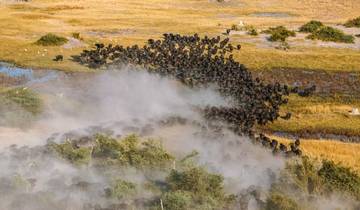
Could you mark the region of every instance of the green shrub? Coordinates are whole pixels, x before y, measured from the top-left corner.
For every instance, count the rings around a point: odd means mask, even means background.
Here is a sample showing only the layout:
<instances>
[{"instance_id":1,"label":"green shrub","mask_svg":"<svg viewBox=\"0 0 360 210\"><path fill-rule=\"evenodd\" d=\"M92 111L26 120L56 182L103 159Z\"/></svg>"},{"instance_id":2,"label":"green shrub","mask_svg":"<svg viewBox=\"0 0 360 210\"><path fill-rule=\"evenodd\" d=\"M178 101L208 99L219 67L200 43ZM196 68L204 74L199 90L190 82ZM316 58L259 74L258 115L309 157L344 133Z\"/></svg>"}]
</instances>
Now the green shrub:
<instances>
[{"instance_id":1,"label":"green shrub","mask_svg":"<svg viewBox=\"0 0 360 210\"><path fill-rule=\"evenodd\" d=\"M271 192L267 202L268 209L285 209L287 208L274 207L276 202L274 201L282 201L279 203L283 203L283 199L278 195L287 195L288 191L292 193L285 200L285 206L291 202L287 201L292 199L297 202L301 201L296 197L300 195L302 200L310 200L315 196L322 196L327 197L333 193L345 195L345 197L352 196L358 199L360 198L360 177L356 173L351 171L350 169L326 160L320 163L305 156L298 160L288 162L286 169L282 171L281 176L271 187ZM305 202L300 205L303 207L311 204ZM276 196L272 197L274 193Z\"/></svg>"},{"instance_id":2,"label":"green shrub","mask_svg":"<svg viewBox=\"0 0 360 210\"><path fill-rule=\"evenodd\" d=\"M25 110L35 115L40 113L42 109L42 102L39 96L39 95L27 88L15 88L2 93L5 98L5 100L8 100L17 104Z\"/></svg>"},{"instance_id":3,"label":"green shrub","mask_svg":"<svg viewBox=\"0 0 360 210\"><path fill-rule=\"evenodd\" d=\"M170 174L167 178L167 181L172 191L182 190L183 191L189 191L194 193L198 195L210 195L213 197L222 199L224 198L223 183L223 177L220 175L208 173L207 171L202 168L197 167L193 167L184 171L180 171L172 170Z\"/></svg>"},{"instance_id":4,"label":"green shrub","mask_svg":"<svg viewBox=\"0 0 360 210\"><path fill-rule=\"evenodd\" d=\"M124 198L128 198L134 196L136 193L136 185L130 182L125 181L120 179L114 181L112 186L104 190L107 197L114 198L116 198L120 200Z\"/></svg>"},{"instance_id":5,"label":"green shrub","mask_svg":"<svg viewBox=\"0 0 360 210\"><path fill-rule=\"evenodd\" d=\"M307 23L300 27L299 31L301 32L310 33L317 31L319 29L324 26L322 22L314 20L311 20L311 21Z\"/></svg>"},{"instance_id":6,"label":"green shrub","mask_svg":"<svg viewBox=\"0 0 360 210\"><path fill-rule=\"evenodd\" d=\"M325 26L314 32L308 36L306 37L309 39L315 40L330 41L335 42L350 43L354 43L354 38L352 35L348 35L344 34L341 30L337 29L327 26Z\"/></svg>"},{"instance_id":7,"label":"green shrub","mask_svg":"<svg viewBox=\"0 0 360 210\"><path fill-rule=\"evenodd\" d=\"M349 20L343 25L346 27L360 27L360 16L354 19Z\"/></svg>"},{"instance_id":8,"label":"green shrub","mask_svg":"<svg viewBox=\"0 0 360 210\"><path fill-rule=\"evenodd\" d=\"M175 191L173 192L168 192L163 195L162 198L164 209L179 210L186 210L191 209L190 207L193 202L192 195L190 192L180 191Z\"/></svg>"},{"instance_id":9,"label":"green shrub","mask_svg":"<svg viewBox=\"0 0 360 210\"><path fill-rule=\"evenodd\" d=\"M248 34L252 36L257 36L258 34L258 33L255 27L251 25L249 25L244 28L246 29Z\"/></svg>"},{"instance_id":10,"label":"green shrub","mask_svg":"<svg viewBox=\"0 0 360 210\"><path fill-rule=\"evenodd\" d=\"M165 150L160 142L151 139L141 142L138 136L134 135L130 135L124 138L119 141L110 137L102 135L96 135L96 144L93 150L93 156L96 158L106 159L108 163L132 166L138 168L150 167L163 168L163 169L170 165L175 158Z\"/></svg>"},{"instance_id":11,"label":"green shrub","mask_svg":"<svg viewBox=\"0 0 360 210\"><path fill-rule=\"evenodd\" d=\"M263 32L271 35L268 39L268 40L273 42L276 41L280 41L284 42L289 36L295 37L296 35L295 31L291 31L286 28L287 27L282 26L279 26L275 27L271 27Z\"/></svg>"},{"instance_id":12,"label":"green shrub","mask_svg":"<svg viewBox=\"0 0 360 210\"><path fill-rule=\"evenodd\" d=\"M43 36L38 40L36 42L37 45L48 46L59 46L65 44L68 40L66 38L62 37L49 33Z\"/></svg>"},{"instance_id":13,"label":"green shrub","mask_svg":"<svg viewBox=\"0 0 360 210\"><path fill-rule=\"evenodd\" d=\"M50 148L54 149L60 156L66 160L70 161L71 163L78 164L87 164L90 160L91 156L91 152L90 148L80 147L80 148L73 144L69 141L67 141L61 144L54 143L50 145Z\"/></svg>"},{"instance_id":14,"label":"green shrub","mask_svg":"<svg viewBox=\"0 0 360 210\"><path fill-rule=\"evenodd\" d=\"M221 175L209 173L204 168L198 167L193 166L182 171L172 170L166 179L166 181L168 188L166 192L163 196L165 202L168 198L164 197L171 195L170 198L178 201L176 206L182 207L178 209L196 209L200 210L205 209L224 209L233 205L235 200L235 196L225 194L223 187L223 178ZM192 200L191 204L186 203ZM176 193L173 195L170 193ZM188 197L191 196L191 199Z\"/></svg>"},{"instance_id":15,"label":"green shrub","mask_svg":"<svg viewBox=\"0 0 360 210\"><path fill-rule=\"evenodd\" d=\"M328 161L324 160L321 168L318 172L318 174L323 180L324 185L330 189L332 190L336 190L349 193L360 199L360 176L355 173L348 168L338 165L331 161Z\"/></svg>"},{"instance_id":16,"label":"green shrub","mask_svg":"<svg viewBox=\"0 0 360 210\"><path fill-rule=\"evenodd\" d=\"M266 210L301 210L301 209L297 203L294 200L283 194L277 193L271 193L266 202L265 207Z\"/></svg>"},{"instance_id":17,"label":"green shrub","mask_svg":"<svg viewBox=\"0 0 360 210\"><path fill-rule=\"evenodd\" d=\"M93 149L93 153L92 153L94 158L98 158L115 159L115 160L118 159L123 151L123 149L120 144L116 139L103 135L96 135L95 140L96 140L96 144L94 148Z\"/></svg>"}]
</instances>

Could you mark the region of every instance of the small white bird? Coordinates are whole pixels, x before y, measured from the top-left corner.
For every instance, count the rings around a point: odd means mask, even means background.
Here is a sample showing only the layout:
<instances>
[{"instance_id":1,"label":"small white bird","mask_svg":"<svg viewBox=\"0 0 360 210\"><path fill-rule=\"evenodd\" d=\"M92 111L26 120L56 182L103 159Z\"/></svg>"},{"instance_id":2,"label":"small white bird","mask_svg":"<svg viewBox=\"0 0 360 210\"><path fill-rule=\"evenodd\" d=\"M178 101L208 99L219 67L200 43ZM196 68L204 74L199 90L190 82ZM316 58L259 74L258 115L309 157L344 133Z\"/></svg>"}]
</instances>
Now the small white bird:
<instances>
[{"instance_id":1,"label":"small white bird","mask_svg":"<svg viewBox=\"0 0 360 210\"><path fill-rule=\"evenodd\" d=\"M245 26L244 22L242 21L240 21L238 25L238 26L242 27Z\"/></svg>"},{"instance_id":2,"label":"small white bird","mask_svg":"<svg viewBox=\"0 0 360 210\"><path fill-rule=\"evenodd\" d=\"M356 116L360 115L359 109L357 108L352 108L352 110L350 114L351 115L355 115Z\"/></svg>"}]
</instances>

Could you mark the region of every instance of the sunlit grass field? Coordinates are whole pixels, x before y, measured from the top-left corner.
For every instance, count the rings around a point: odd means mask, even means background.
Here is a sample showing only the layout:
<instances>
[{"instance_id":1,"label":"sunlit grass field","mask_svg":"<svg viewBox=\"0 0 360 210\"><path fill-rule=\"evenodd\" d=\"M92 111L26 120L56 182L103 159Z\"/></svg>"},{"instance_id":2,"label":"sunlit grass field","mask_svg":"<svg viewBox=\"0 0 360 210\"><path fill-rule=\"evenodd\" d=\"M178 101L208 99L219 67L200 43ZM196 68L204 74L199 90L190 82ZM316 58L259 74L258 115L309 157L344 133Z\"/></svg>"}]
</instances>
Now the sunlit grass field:
<instances>
[{"instance_id":1,"label":"sunlit grass field","mask_svg":"<svg viewBox=\"0 0 360 210\"><path fill-rule=\"evenodd\" d=\"M322 141L311 139L301 140L301 148L304 154L312 158L320 161L325 159L334 161L335 163L339 163L345 166L350 167L355 171L360 174L360 157L359 153L360 149L360 144L350 143L346 143L333 140L320 140ZM274 137L281 142L288 143L292 141L285 138L278 137Z\"/></svg>"},{"instance_id":2,"label":"sunlit grass field","mask_svg":"<svg viewBox=\"0 0 360 210\"><path fill-rule=\"evenodd\" d=\"M198 33L204 35L216 36L222 33L233 24L243 21L258 28L266 28L270 26L283 25L290 27L297 27L311 19L317 19L329 24L338 24L357 16L360 9L360 4L355 0L344 1L340 0L325 0L320 2L315 0L270 0L262 1L244 0L240 1L236 0L221 3L205 0L173 0L169 1L161 0L149 0L145 1L137 0L130 1L122 0L80 0L76 1L64 0L55 1L45 0L36 0L26 3L15 3L9 0L0 0L0 60L10 61L22 66L53 68L71 71L85 69L69 60L70 56L82 50L85 46L72 48L56 47L40 47L33 44L42 36L50 32L70 38L73 32L80 33L84 40L84 43L90 46L95 42L108 42L126 45L137 43L142 44L149 38L157 38L166 32L189 34ZM270 69L278 67L321 69L332 71L355 71L360 70L360 54L358 50L330 48L304 47L295 47L286 52L279 50L259 48L251 44L244 44L240 53L236 55L239 60L253 70L262 69ZM253 15L260 12L277 12L289 15L285 18L271 17L257 17ZM56 54L63 54L66 58L64 62L58 63L51 61Z\"/></svg>"},{"instance_id":3,"label":"sunlit grass field","mask_svg":"<svg viewBox=\"0 0 360 210\"><path fill-rule=\"evenodd\" d=\"M305 98L293 95L289 98L289 103L282 108L282 113L290 112L293 114L291 120L284 120L280 119L271 124L269 124L264 128L276 132L278 131L292 133L306 133L315 134L320 133L351 136L360 136L360 116L349 115L353 107L360 107L360 101L357 99L351 99L339 97L329 98L331 97L307 97Z\"/></svg>"}]
</instances>

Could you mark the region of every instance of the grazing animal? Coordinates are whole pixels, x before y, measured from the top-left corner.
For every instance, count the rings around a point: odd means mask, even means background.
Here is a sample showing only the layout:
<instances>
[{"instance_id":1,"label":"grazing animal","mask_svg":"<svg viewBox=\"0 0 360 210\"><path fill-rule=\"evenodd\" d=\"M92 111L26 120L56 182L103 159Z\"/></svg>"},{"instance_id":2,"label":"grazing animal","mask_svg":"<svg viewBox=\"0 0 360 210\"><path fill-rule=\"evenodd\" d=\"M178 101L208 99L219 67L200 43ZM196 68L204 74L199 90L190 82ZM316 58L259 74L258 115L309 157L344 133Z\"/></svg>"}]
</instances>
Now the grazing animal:
<instances>
[{"instance_id":1,"label":"grazing animal","mask_svg":"<svg viewBox=\"0 0 360 210\"><path fill-rule=\"evenodd\" d=\"M58 55L54 57L56 58L52 59L57 62L62 61L63 61L63 55Z\"/></svg>"}]
</instances>

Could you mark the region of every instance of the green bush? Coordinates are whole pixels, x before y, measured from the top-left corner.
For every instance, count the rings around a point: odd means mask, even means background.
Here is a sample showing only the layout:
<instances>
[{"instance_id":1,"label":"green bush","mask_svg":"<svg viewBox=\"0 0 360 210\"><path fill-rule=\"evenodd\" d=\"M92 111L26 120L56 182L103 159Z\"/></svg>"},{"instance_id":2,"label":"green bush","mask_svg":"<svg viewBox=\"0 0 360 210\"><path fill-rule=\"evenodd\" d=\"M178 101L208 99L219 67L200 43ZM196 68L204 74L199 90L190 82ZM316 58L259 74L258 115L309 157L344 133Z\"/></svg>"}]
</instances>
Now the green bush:
<instances>
[{"instance_id":1,"label":"green bush","mask_svg":"<svg viewBox=\"0 0 360 210\"><path fill-rule=\"evenodd\" d=\"M324 185L328 188L332 190L336 190L349 193L360 199L360 176L355 173L348 168L338 165L331 161L325 161L327 160L323 161L321 169L318 172L318 174L323 180Z\"/></svg>"},{"instance_id":2,"label":"green bush","mask_svg":"<svg viewBox=\"0 0 360 210\"><path fill-rule=\"evenodd\" d=\"M50 148L54 149L60 156L66 160L70 161L71 163L78 164L86 164L90 161L91 157L91 152L90 148L81 147L79 148L73 144L69 141L67 141L61 144L51 143Z\"/></svg>"},{"instance_id":3,"label":"green bush","mask_svg":"<svg viewBox=\"0 0 360 210\"><path fill-rule=\"evenodd\" d=\"M223 183L223 177L220 175L208 173L207 171L202 168L197 167L193 167L184 171L180 171L172 170L170 174L167 178L167 181L172 191L182 190L183 191L189 191L194 193L197 195L209 195L212 197L222 199L224 198Z\"/></svg>"},{"instance_id":4,"label":"green bush","mask_svg":"<svg viewBox=\"0 0 360 210\"><path fill-rule=\"evenodd\" d=\"M330 41L335 42L350 43L354 43L354 38L352 35L348 35L344 34L341 30L337 29L327 26L325 26L314 32L308 36L306 37L309 39L315 40Z\"/></svg>"},{"instance_id":5,"label":"green bush","mask_svg":"<svg viewBox=\"0 0 360 210\"><path fill-rule=\"evenodd\" d=\"M346 27L360 27L360 16L354 19L349 20L343 25Z\"/></svg>"},{"instance_id":6,"label":"green bush","mask_svg":"<svg viewBox=\"0 0 360 210\"><path fill-rule=\"evenodd\" d=\"M35 115L40 113L42 109L42 102L39 96L39 95L27 88L15 88L10 90L9 90L2 94L5 98L5 100L8 100L17 104L25 110Z\"/></svg>"},{"instance_id":7,"label":"green bush","mask_svg":"<svg viewBox=\"0 0 360 210\"><path fill-rule=\"evenodd\" d=\"M296 35L295 31L291 31L286 28L287 27L282 26L279 26L275 27L271 27L263 32L271 35L268 39L268 40L273 42L276 41L280 41L284 42L287 38L291 36L291 37L295 37Z\"/></svg>"},{"instance_id":8,"label":"green bush","mask_svg":"<svg viewBox=\"0 0 360 210\"><path fill-rule=\"evenodd\" d=\"M294 203L288 201L289 199L299 203L299 199L306 200L310 200L317 196L321 196L326 197L334 193L344 195L344 197L354 197L358 199L360 198L360 177L354 172L350 170L350 169L326 160L321 163L313 160L305 156L298 160L288 162L286 169L282 172L280 177L271 187L271 192L267 202L267 209L285 209L287 208L274 207L276 203L281 203L285 202L285 206L290 203ZM300 206L310 206L310 203L304 202ZM278 195L288 195L285 200ZM291 191L291 194L286 194Z\"/></svg>"},{"instance_id":9,"label":"green bush","mask_svg":"<svg viewBox=\"0 0 360 210\"><path fill-rule=\"evenodd\" d=\"M277 193L271 193L266 202L265 207L266 210L301 210L301 209L297 203L294 200L287 196L283 194Z\"/></svg>"},{"instance_id":10,"label":"green bush","mask_svg":"<svg viewBox=\"0 0 360 210\"><path fill-rule=\"evenodd\" d=\"M136 185L130 182L125 181L120 179L114 181L112 186L104 190L107 197L114 198L116 198L120 200L124 198L128 198L134 196L136 193Z\"/></svg>"},{"instance_id":11,"label":"green bush","mask_svg":"<svg viewBox=\"0 0 360 210\"><path fill-rule=\"evenodd\" d=\"M168 192L163 195L162 198L164 209L179 210L186 210L191 209L190 207L193 202L192 195L190 192L182 191L175 191L173 192Z\"/></svg>"},{"instance_id":12,"label":"green bush","mask_svg":"<svg viewBox=\"0 0 360 210\"><path fill-rule=\"evenodd\" d=\"M317 31L319 29L324 26L322 22L314 20L311 20L311 21L307 23L300 27L299 31L301 32L310 33Z\"/></svg>"},{"instance_id":13,"label":"green bush","mask_svg":"<svg viewBox=\"0 0 360 210\"><path fill-rule=\"evenodd\" d=\"M36 42L37 45L48 46L59 46L64 44L67 43L68 40L66 38L58 36L54 34L49 33L43 36L38 40Z\"/></svg>"},{"instance_id":14,"label":"green bush","mask_svg":"<svg viewBox=\"0 0 360 210\"><path fill-rule=\"evenodd\" d=\"M110 137L102 135L96 135L96 144L93 150L93 157L103 159L107 161L107 163L116 164L127 166L132 166L138 168L154 167L159 168L165 168L170 165L175 158L165 150L160 142L151 139L141 142L138 136L134 135L130 135L124 138L119 141Z\"/></svg>"},{"instance_id":15,"label":"green bush","mask_svg":"<svg viewBox=\"0 0 360 210\"><path fill-rule=\"evenodd\" d=\"M258 34L258 33L255 27L251 25L247 26L244 28L246 29L248 34L252 36L257 36Z\"/></svg>"}]
</instances>

